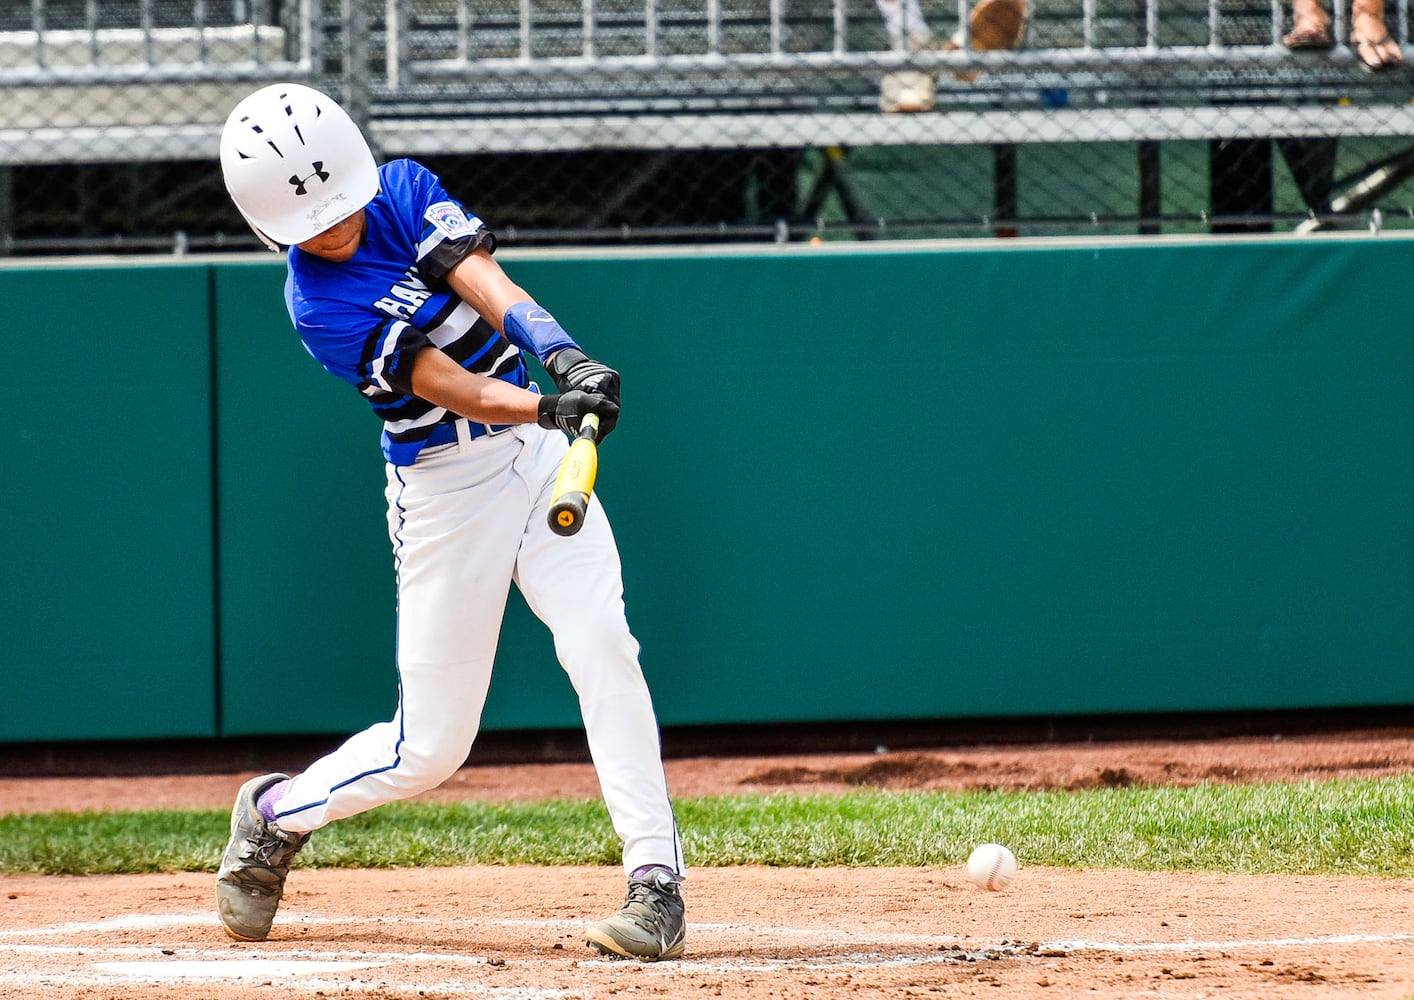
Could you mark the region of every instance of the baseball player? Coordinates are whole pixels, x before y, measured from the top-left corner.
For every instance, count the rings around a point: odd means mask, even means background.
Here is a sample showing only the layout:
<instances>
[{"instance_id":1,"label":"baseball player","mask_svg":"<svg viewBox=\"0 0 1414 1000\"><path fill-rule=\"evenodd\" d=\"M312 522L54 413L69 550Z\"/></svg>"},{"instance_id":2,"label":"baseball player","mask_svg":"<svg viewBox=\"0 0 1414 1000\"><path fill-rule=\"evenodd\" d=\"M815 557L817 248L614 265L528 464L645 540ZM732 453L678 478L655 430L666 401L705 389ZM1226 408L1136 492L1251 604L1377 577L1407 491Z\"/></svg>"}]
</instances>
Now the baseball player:
<instances>
[{"instance_id":1,"label":"baseball player","mask_svg":"<svg viewBox=\"0 0 1414 1000\"><path fill-rule=\"evenodd\" d=\"M497 240L427 169L407 159L378 166L356 123L332 99L308 87L283 83L258 90L235 106L223 128L219 153L228 193L248 223L271 249L287 248L286 300L305 349L328 371L354 386L382 419L388 525L397 577L399 701L392 720L373 725L297 774L256 776L239 790L217 883L217 910L228 933L240 940L263 941L270 931L293 857L314 831L335 820L436 787L464 763L479 727L511 581L553 633L558 657L577 692L593 761L622 850L629 892L620 912L587 928L588 946L604 954L657 961L682 954L685 934L682 848L665 780L655 714L625 615L619 555L601 505L590 509L577 536L559 537L546 524L557 469L583 416L596 413L605 437L619 418L619 374L587 356L554 317L511 280L492 257ZM559 392L541 395L527 373L526 351L542 362Z\"/></svg>"}]
</instances>

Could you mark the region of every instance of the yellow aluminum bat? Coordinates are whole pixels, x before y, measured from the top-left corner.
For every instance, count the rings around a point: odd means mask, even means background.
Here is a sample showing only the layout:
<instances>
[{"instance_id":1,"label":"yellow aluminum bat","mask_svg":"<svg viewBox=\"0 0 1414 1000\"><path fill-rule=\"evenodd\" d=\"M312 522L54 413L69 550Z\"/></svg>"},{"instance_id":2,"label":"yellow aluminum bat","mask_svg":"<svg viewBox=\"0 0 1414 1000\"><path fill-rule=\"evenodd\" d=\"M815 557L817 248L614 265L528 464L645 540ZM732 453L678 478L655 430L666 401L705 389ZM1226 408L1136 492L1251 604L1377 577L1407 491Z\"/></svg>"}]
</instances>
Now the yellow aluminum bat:
<instances>
[{"instance_id":1,"label":"yellow aluminum bat","mask_svg":"<svg viewBox=\"0 0 1414 1000\"><path fill-rule=\"evenodd\" d=\"M562 462L556 481L548 516L549 527L557 534L567 536L577 533L582 525L597 476L597 448L596 441L599 428L599 417L594 414L586 414L582 419L579 431Z\"/></svg>"}]
</instances>

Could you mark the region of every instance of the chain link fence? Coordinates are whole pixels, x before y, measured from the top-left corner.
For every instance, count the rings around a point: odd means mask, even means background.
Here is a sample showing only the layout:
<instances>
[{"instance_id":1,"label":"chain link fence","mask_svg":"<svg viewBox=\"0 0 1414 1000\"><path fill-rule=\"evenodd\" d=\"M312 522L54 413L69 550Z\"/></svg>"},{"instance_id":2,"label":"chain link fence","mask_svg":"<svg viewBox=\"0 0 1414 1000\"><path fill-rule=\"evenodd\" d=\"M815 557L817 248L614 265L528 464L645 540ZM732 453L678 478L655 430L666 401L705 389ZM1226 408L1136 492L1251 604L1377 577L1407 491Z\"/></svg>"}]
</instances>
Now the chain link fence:
<instances>
[{"instance_id":1,"label":"chain link fence","mask_svg":"<svg viewBox=\"0 0 1414 1000\"><path fill-rule=\"evenodd\" d=\"M886 15L896 0L23 0L0 5L0 254L257 249L223 191L216 154L221 123L237 100L264 83L293 79L333 93L361 121L380 158L414 156L442 174L450 189L512 244L540 245L1033 235L1199 233L1414 227L1414 79L1405 67L1365 73L1350 43L1350 8L1335 7L1330 49L1293 51L1282 42L1293 21L1285 0L1028 0L1026 28L1014 50L978 52L969 47L969 0L924 0L902 33ZM1408 56L1408 0L1390 1L1388 29ZM900 100L899 80L926 83L926 101Z\"/></svg>"}]
</instances>

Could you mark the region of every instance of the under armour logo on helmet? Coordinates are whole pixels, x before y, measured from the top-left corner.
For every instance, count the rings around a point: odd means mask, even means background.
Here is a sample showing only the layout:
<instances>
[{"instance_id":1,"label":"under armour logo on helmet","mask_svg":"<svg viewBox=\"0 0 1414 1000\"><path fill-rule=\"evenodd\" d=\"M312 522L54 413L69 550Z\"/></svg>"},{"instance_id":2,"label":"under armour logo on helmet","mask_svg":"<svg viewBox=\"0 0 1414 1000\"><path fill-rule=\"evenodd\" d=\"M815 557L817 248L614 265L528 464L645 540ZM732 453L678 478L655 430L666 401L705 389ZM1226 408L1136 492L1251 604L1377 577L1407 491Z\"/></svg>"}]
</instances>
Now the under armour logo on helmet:
<instances>
[{"instance_id":1,"label":"under armour logo on helmet","mask_svg":"<svg viewBox=\"0 0 1414 1000\"><path fill-rule=\"evenodd\" d=\"M323 169L323 161L312 162L313 172L302 178L297 175L292 175L289 179L289 183L295 187L295 196L301 196L308 193L306 185L309 180L316 177L323 183L328 181L331 174Z\"/></svg>"}]
</instances>

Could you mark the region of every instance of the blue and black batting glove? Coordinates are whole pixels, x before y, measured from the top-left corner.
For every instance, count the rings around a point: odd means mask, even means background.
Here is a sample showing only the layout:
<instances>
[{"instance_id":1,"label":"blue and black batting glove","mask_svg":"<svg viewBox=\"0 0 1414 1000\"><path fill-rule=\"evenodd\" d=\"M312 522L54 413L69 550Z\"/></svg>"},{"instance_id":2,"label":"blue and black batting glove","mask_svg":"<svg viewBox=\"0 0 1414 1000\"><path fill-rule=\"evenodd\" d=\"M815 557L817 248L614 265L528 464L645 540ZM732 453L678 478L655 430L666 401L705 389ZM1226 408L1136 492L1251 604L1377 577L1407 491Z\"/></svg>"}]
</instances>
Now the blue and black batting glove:
<instances>
[{"instance_id":1,"label":"blue and black batting glove","mask_svg":"<svg viewBox=\"0 0 1414 1000\"><path fill-rule=\"evenodd\" d=\"M620 410L618 403L602 395L576 390L571 390L561 394L542 395L538 403L537 424L550 430L557 428L571 435L578 434L583 416L592 413L599 417L600 425L597 438L600 442L611 432L616 424Z\"/></svg>"},{"instance_id":2,"label":"blue and black batting glove","mask_svg":"<svg viewBox=\"0 0 1414 1000\"><path fill-rule=\"evenodd\" d=\"M564 347L554 354L546 364L546 368L561 393L578 390L601 395L616 404L620 403L620 376L618 372L588 357L576 347Z\"/></svg>"}]
</instances>

